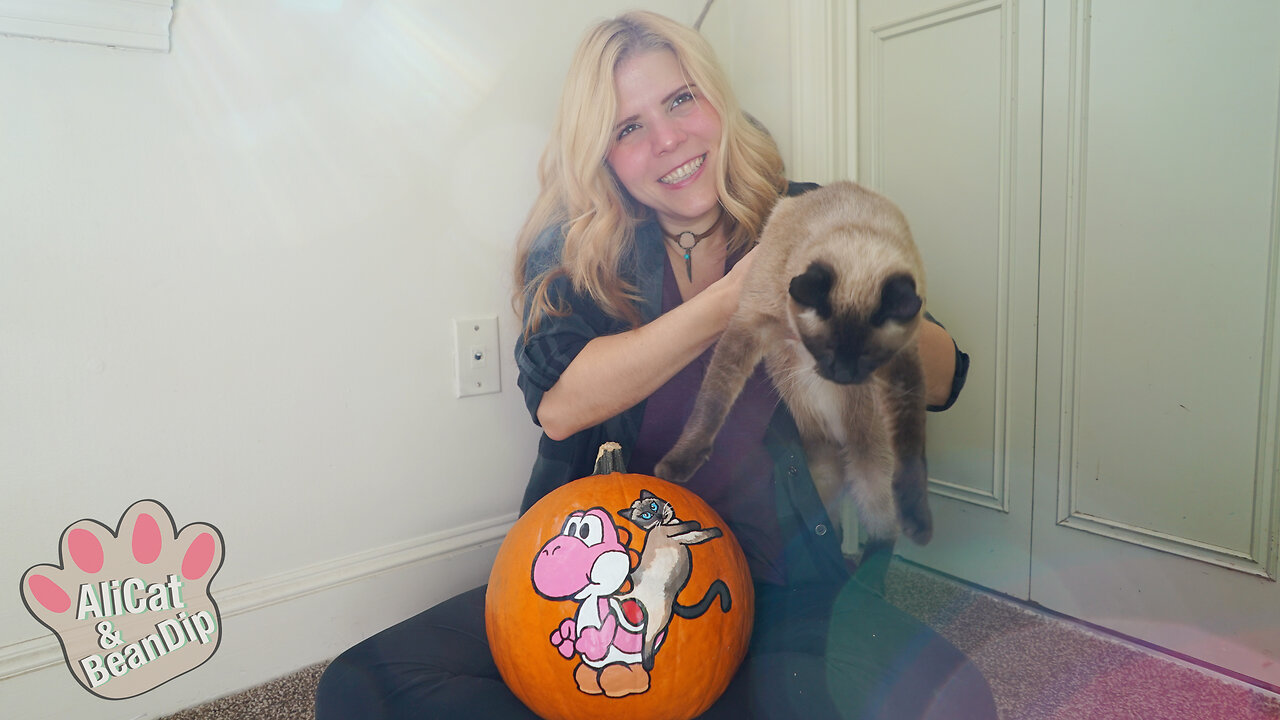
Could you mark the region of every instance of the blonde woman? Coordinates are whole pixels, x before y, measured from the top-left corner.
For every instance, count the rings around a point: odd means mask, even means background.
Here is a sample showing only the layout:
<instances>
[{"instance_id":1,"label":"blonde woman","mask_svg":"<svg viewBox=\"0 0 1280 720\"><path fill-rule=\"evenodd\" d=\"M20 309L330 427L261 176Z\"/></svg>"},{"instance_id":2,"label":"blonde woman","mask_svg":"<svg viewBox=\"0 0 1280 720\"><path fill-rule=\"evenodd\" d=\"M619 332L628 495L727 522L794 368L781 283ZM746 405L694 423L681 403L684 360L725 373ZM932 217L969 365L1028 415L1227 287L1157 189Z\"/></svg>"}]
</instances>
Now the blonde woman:
<instances>
[{"instance_id":1,"label":"blonde woman","mask_svg":"<svg viewBox=\"0 0 1280 720\"><path fill-rule=\"evenodd\" d=\"M586 33L573 60L550 141L538 169L542 189L518 240L515 279L524 325L516 350L519 381L532 417L544 432L521 510L563 483L591 474L597 446L608 439L622 443L630 472L648 473L674 442L688 415L712 348L734 311L754 241L776 200L814 187L786 182L777 149L768 134L741 111L707 43L696 31L656 14L636 12L598 24ZM730 413L711 457L689 484L723 516L743 546L756 584L757 614L749 656L725 695L704 718L993 718L996 714L988 686L973 664L936 634L886 603L880 593L888 555L873 556L851 575L808 471L795 425L759 368ZM502 683L484 641L482 587L439 605L350 649L327 669L317 697L318 720L342 717L533 718ZM928 323L920 341L929 401L937 410L951 405L963 384L967 360L940 326Z\"/></svg>"}]
</instances>

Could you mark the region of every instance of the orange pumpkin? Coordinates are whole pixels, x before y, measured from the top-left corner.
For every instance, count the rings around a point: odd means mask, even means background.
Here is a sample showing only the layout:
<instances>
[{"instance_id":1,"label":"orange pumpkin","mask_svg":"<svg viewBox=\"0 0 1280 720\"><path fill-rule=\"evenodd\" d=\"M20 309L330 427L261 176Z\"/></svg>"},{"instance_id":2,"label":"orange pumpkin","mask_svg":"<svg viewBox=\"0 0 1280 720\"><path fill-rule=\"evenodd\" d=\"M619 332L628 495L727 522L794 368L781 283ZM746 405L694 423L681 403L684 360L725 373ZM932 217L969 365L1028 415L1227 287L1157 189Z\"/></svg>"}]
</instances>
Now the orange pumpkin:
<instances>
[{"instance_id":1,"label":"orange pumpkin","mask_svg":"<svg viewBox=\"0 0 1280 720\"><path fill-rule=\"evenodd\" d=\"M611 472L577 480L546 495L517 521L503 542L491 572L486 599L486 628L493 655L504 681L525 704L546 720L578 720L586 716L686 720L705 712L725 690L748 648L753 614L753 589L743 552L721 518L695 494L678 485L644 475ZM675 593L663 587L674 583Z\"/></svg>"}]
</instances>

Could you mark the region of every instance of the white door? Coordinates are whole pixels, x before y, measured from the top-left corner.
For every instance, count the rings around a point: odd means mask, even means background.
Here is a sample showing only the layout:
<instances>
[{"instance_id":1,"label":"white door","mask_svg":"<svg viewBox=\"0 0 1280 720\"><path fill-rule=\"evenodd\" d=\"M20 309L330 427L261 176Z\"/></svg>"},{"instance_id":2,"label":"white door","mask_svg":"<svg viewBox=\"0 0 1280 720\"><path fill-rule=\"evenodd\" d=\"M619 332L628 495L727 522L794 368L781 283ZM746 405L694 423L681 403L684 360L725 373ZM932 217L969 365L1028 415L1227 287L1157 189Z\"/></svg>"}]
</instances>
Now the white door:
<instances>
[{"instance_id":1,"label":"white door","mask_svg":"<svg viewBox=\"0 0 1280 720\"><path fill-rule=\"evenodd\" d=\"M1267 682L1280 685L1280 587L1276 582L1280 512L1280 335L1277 331L1280 236L1280 4L1272 0L1052 0L1042 1L864 0L858 4L860 178L903 204L926 258L930 304L974 357L969 384L956 409L929 420L930 464L938 529L932 546L899 545L901 554L943 571Z\"/></svg>"},{"instance_id":2,"label":"white door","mask_svg":"<svg viewBox=\"0 0 1280 720\"><path fill-rule=\"evenodd\" d=\"M946 413L930 415L927 432L935 533L932 543L922 548L903 541L897 552L923 564L1024 599L1029 594L1035 375L1035 333L1039 236L1041 16L1038 8L991 0L962 4L933 0L872 0L858 3L859 179L892 197L905 211L927 267L927 305L972 357L968 381L957 405Z\"/></svg>"},{"instance_id":3,"label":"white door","mask_svg":"<svg viewBox=\"0 0 1280 720\"><path fill-rule=\"evenodd\" d=\"M1277 197L1280 90L1280 3L1273 1L1111 0L1047 4L1045 32L1043 223L1034 521L1031 598L1046 606L1280 686L1280 588L1277 584L1277 451L1280 432L1280 339L1277 335L1277 263L1280 259L1280 202Z\"/></svg>"}]
</instances>

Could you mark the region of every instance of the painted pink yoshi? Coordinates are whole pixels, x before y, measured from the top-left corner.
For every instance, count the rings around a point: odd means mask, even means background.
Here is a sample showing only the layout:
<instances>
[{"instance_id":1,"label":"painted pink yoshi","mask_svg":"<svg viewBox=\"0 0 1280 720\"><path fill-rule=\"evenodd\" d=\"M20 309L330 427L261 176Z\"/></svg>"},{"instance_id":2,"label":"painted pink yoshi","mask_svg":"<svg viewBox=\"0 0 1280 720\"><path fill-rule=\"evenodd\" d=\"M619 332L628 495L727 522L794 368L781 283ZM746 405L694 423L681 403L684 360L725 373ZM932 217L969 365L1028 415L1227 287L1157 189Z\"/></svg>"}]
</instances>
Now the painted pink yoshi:
<instances>
[{"instance_id":1,"label":"painted pink yoshi","mask_svg":"<svg viewBox=\"0 0 1280 720\"><path fill-rule=\"evenodd\" d=\"M567 659L579 654L581 662L574 672L579 689L586 693L619 697L648 690L650 677L641 664L643 612L634 600L621 600L618 596L631 570L631 557L618 529L607 511L599 507L573 512L567 517L559 535L548 541L538 552L532 567L533 586L539 594L551 600L576 600L579 604L574 617L565 619L550 634L550 643Z\"/></svg>"}]
</instances>

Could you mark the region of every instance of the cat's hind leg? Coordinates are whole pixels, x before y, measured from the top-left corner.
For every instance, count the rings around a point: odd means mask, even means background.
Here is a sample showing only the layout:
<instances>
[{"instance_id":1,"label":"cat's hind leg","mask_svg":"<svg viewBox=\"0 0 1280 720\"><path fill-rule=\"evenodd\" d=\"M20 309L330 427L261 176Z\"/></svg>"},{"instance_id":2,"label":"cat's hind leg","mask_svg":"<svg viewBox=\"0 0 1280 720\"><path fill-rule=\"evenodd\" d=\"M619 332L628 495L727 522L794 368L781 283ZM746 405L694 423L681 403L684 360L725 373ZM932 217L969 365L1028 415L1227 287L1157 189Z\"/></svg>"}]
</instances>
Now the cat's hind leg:
<instances>
[{"instance_id":1,"label":"cat's hind leg","mask_svg":"<svg viewBox=\"0 0 1280 720\"><path fill-rule=\"evenodd\" d=\"M653 621L661 619L647 615L641 654L641 665L645 671L652 671L654 664L654 660L659 639L664 631L666 623L659 624ZM669 621L669 617L665 619Z\"/></svg>"},{"instance_id":2,"label":"cat's hind leg","mask_svg":"<svg viewBox=\"0 0 1280 720\"><path fill-rule=\"evenodd\" d=\"M840 531L842 517L841 512L841 504L851 486L846 468L847 462L844 453L836 446L824 438L811 436L804 438L804 444L806 459L813 483L826 510L831 527Z\"/></svg>"},{"instance_id":3,"label":"cat's hind leg","mask_svg":"<svg viewBox=\"0 0 1280 720\"><path fill-rule=\"evenodd\" d=\"M859 521L868 538L868 544L887 545L891 547L896 541L899 531L899 513L893 484L894 470L894 460L891 450L883 440L873 438L874 429L866 435L850 438L850 444L845 450L845 476L846 484L858 510Z\"/></svg>"},{"instance_id":4,"label":"cat's hind leg","mask_svg":"<svg viewBox=\"0 0 1280 720\"><path fill-rule=\"evenodd\" d=\"M899 531L899 517L893 484L893 456L887 450L884 442L880 441L849 450L846 469L850 491L858 511L859 521L867 536L858 556L854 578L875 591L883 594L887 572Z\"/></svg>"},{"instance_id":5,"label":"cat's hind leg","mask_svg":"<svg viewBox=\"0 0 1280 720\"><path fill-rule=\"evenodd\" d=\"M901 353L881 370L882 381L877 382L877 402L888 423L896 460L893 481L903 533L920 545L928 543L932 534L932 515L928 503L928 482L925 443L926 416L923 375L917 351L911 348Z\"/></svg>"},{"instance_id":6,"label":"cat's hind leg","mask_svg":"<svg viewBox=\"0 0 1280 720\"><path fill-rule=\"evenodd\" d=\"M927 468L925 459L922 455L914 458L906 458L900 465L901 470L895 480L894 487L899 510L903 533L917 543L923 545L930 541L932 534L932 514L928 503Z\"/></svg>"}]
</instances>

